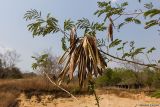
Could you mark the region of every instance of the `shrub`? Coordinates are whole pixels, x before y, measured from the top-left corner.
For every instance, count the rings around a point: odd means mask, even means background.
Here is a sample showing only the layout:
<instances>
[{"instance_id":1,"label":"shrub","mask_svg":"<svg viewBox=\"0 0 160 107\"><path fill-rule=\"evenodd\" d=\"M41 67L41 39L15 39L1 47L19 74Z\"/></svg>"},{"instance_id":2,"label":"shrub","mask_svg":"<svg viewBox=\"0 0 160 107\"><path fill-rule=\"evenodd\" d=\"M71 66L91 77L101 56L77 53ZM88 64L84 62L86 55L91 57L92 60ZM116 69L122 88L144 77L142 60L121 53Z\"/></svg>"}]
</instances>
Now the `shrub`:
<instances>
[{"instance_id":1,"label":"shrub","mask_svg":"<svg viewBox=\"0 0 160 107\"><path fill-rule=\"evenodd\" d=\"M14 67L12 68L1 68L0 71L0 78L3 79L17 79L22 78L22 74L20 70L18 68Z\"/></svg>"},{"instance_id":2,"label":"shrub","mask_svg":"<svg viewBox=\"0 0 160 107\"><path fill-rule=\"evenodd\" d=\"M153 97L160 98L160 90L158 90L154 92L150 95Z\"/></svg>"}]
</instances>

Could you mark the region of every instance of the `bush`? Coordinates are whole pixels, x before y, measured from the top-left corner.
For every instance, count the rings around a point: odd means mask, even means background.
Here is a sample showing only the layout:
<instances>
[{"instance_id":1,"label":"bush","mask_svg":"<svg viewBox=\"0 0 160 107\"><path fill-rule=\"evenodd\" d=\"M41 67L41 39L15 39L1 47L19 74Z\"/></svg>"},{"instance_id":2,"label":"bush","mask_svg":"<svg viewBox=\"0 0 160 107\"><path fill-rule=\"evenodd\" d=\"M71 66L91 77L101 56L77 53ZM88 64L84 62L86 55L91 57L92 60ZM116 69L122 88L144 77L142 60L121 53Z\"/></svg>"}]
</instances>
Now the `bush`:
<instances>
[{"instance_id":1,"label":"bush","mask_svg":"<svg viewBox=\"0 0 160 107\"><path fill-rule=\"evenodd\" d=\"M158 90L154 92L150 95L153 97L160 98L160 90Z\"/></svg>"},{"instance_id":2,"label":"bush","mask_svg":"<svg viewBox=\"0 0 160 107\"><path fill-rule=\"evenodd\" d=\"M117 84L122 81L121 80L121 79L119 75L119 72L117 72L109 68L105 70L102 76L98 77L96 80L96 84L99 86L112 86Z\"/></svg>"},{"instance_id":3,"label":"bush","mask_svg":"<svg viewBox=\"0 0 160 107\"><path fill-rule=\"evenodd\" d=\"M3 79L17 79L22 78L22 74L20 70L18 68L14 67L12 68L3 68L5 69L1 68L0 71L0 78Z\"/></svg>"},{"instance_id":4,"label":"bush","mask_svg":"<svg viewBox=\"0 0 160 107\"><path fill-rule=\"evenodd\" d=\"M155 89L159 89L160 87L160 72L158 71L147 68L143 69L142 71L136 72L132 70L122 68L118 68L112 69L109 68L105 70L102 76L99 76L96 80L96 85L101 86L114 86L127 85L133 87L131 88L136 88L138 86L139 88L146 87L152 89L157 88Z\"/></svg>"}]
</instances>

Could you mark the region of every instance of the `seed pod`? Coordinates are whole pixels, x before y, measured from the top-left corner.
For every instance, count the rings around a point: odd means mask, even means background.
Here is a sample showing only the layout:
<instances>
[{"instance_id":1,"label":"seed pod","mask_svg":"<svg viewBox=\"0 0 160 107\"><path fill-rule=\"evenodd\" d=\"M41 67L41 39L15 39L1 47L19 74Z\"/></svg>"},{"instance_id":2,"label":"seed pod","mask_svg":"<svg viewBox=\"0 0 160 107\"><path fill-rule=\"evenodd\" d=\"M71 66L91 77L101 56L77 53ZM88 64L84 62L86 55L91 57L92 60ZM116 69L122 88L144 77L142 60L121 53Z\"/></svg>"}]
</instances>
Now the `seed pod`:
<instances>
[{"instance_id":1,"label":"seed pod","mask_svg":"<svg viewBox=\"0 0 160 107\"><path fill-rule=\"evenodd\" d=\"M112 42L113 40L113 27L112 23L110 23L108 29L108 39L109 37Z\"/></svg>"}]
</instances>

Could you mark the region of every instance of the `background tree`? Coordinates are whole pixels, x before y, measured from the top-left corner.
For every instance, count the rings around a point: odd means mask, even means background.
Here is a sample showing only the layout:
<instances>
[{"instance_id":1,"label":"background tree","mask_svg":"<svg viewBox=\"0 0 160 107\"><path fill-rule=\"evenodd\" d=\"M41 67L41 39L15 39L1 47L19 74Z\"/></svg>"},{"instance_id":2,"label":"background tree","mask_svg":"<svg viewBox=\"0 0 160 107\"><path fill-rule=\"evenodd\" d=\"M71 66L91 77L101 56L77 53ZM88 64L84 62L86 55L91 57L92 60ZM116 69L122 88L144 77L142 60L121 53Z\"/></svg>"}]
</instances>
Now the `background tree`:
<instances>
[{"instance_id":1,"label":"background tree","mask_svg":"<svg viewBox=\"0 0 160 107\"><path fill-rule=\"evenodd\" d=\"M12 68L16 66L17 62L19 62L20 55L14 50L12 51L7 51L3 54L0 54L1 63L2 67L7 68Z\"/></svg>"},{"instance_id":2,"label":"background tree","mask_svg":"<svg viewBox=\"0 0 160 107\"><path fill-rule=\"evenodd\" d=\"M63 64L62 66L62 64L58 64L58 61L59 57L55 56L54 57L51 51L52 50L47 50L49 49L45 50L42 52L41 53L43 54L40 54L38 53L33 56L33 58L40 59L42 58L42 56L46 57L47 62L45 66L43 66L43 65L39 67L40 68L36 70L38 74L39 73L41 73L39 74L44 75L43 72L45 72L52 76L56 78L58 77L58 75L62 69Z\"/></svg>"},{"instance_id":3,"label":"background tree","mask_svg":"<svg viewBox=\"0 0 160 107\"><path fill-rule=\"evenodd\" d=\"M22 74L19 68L17 67L16 66L16 65L19 60L20 56L15 50L13 51L6 51L3 55L1 52L0 57L0 78L4 79L9 78L17 78L15 79L19 78L22 78Z\"/></svg>"}]
</instances>

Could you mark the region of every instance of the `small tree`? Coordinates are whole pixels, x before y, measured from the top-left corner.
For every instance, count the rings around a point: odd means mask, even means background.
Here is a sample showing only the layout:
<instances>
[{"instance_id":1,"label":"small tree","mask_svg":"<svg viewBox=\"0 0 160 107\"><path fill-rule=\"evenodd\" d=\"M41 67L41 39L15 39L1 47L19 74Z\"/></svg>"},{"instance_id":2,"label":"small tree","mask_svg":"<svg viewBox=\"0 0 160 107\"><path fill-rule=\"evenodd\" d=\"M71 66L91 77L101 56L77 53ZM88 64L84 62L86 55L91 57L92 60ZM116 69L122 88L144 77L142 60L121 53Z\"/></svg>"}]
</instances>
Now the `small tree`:
<instances>
[{"instance_id":1,"label":"small tree","mask_svg":"<svg viewBox=\"0 0 160 107\"><path fill-rule=\"evenodd\" d=\"M158 17L153 18L153 16L157 16L160 14L160 10L153 7L153 3L149 3L144 5L147 10L142 11L142 9L136 10L132 13L128 13L127 11L128 2L124 2L120 4L114 5L109 1L98 1L98 10L94 13L99 17L104 16L102 23L96 22L92 22L86 18L79 19L75 22L69 19L64 21L63 29L59 25L57 19L48 14L46 18L42 18L41 12L39 12L36 10L28 10L24 17L26 20L30 20L35 21L28 25L28 29L33 33L33 37L43 35L41 36L46 36L47 34L60 32L64 35L62 38L62 47L65 51L65 53L60 60L59 63L63 63L66 59L66 64L59 77L60 82L63 80L64 76L68 74L71 80L73 77L73 73L78 67L78 71L79 85L82 87L85 80L88 78L88 82L92 80L93 75L96 76L102 73L107 66L106 62L111 60L110 58L117 60L125 61L131 63L137 64L149 67L160 68L155 64L147 64L136 62L131 60L137 55L143 53L145 47L139 48L131 47L131 50L128 52L124 52L121 57L114 56L109 53L109 49L110 49L121 44L123 44L123 47L118 47L117 51L123 50L124 43L121 40L112 38L114 34L113 30L115 29L119 30L121 27L130 23L141 24L141 19L139 21L138 16L150 17L152 20L142 20L143 21L147 21L145 24L145 28L147 29L153 26L159 26L160 21ZM106 30L107 28L107 33L108 41L111 40L111 43L106 41L106 36L102 36L105 38L98 39L97 36L98 32L102 32ZM43 59L32 67L36 68L37 65L46 64L46 61L44 57L41 58ZM81 37L77 35L77 29L84 32ZM115 23L118 19L123 21L119 24ZM70 45L67 49L67 40L69 40ZM152 48L149 52L153 52ZM105 52L106 47L108 50ZM99 103L97 100L98 105L99 107ZM141 0L138 1L141 3ZM70 34L68 33L70 30Z\"/></svg>"}]
</instances>

